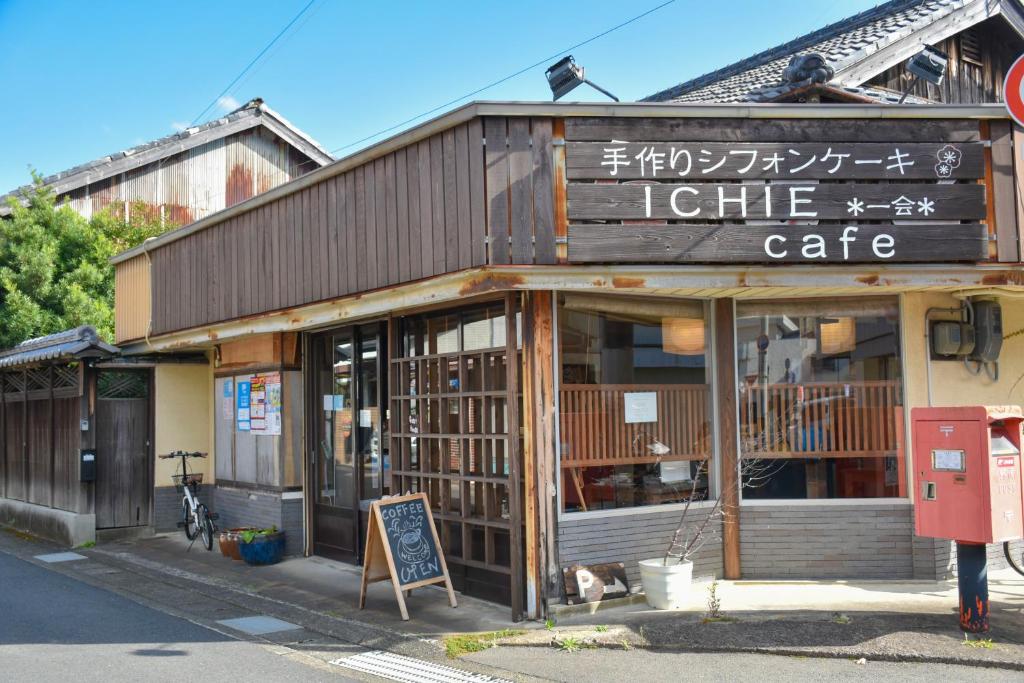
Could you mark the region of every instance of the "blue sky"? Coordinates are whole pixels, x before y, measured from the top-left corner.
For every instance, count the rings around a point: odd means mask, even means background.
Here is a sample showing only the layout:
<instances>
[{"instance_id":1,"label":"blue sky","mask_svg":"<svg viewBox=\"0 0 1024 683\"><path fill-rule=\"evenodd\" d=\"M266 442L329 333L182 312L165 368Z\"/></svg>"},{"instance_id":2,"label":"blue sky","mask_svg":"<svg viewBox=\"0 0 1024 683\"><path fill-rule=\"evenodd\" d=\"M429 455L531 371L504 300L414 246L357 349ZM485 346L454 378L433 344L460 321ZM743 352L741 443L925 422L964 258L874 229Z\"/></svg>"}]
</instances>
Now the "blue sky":
<instances>
[{"instance_id":1,"label":"blue sky","mask_svg":"<svg viewBox=\"0 0 1024 683\"><path fill-rule=\"evenodd\" d=\"M0 193L29 181L28 166L48 174L172 132L175 126L190 123L309 0L231 2L146 0L141 2L0 0L0 77L5 93L0 111ZM229 93L223 107L258 96L330 150L335 150L512 73L660 4L664 0L465 2L352 2L317 0L312 7ZM735 0L729 2L677 1L572 53L592 79L627 102L720 67L877 4L862 0ZM478 95L475 99L550 100L542 66ZM567 99L601 101L603 96L581 87ZM371 141L336 151L336 157L349 154ZM215 117L215 108L203 120Z\"/></svg>"}]
</instances>

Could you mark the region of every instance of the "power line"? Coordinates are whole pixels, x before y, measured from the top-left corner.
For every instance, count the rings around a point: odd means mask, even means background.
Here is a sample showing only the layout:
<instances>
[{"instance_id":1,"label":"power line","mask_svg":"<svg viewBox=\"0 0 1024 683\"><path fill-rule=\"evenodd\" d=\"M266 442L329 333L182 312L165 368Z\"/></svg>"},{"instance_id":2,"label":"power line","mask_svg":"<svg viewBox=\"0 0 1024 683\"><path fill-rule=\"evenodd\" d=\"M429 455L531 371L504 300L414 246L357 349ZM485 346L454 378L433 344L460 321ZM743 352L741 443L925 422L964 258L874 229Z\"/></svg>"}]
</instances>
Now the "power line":
<instances>
[{"instance_id":1,"label":"power line","mask_svg":"<svg viewBox=\"0 0 1024 683\"><path fill-rule=\"evenodd\" d=\"M231 90L231 89L253 66L312 6L317 0L310 0L294 18L282 29L277 34L242 70L216 98L197 116L192 121L193 126Z\"/></svg>"},{"instance_id":2,"label":"power line","mask_svg":"<svg viewBox=\"0 0 1024 683\"><path fill-rule=\"evenodd\" d=\"M653 13L675 2L675 0L667 0L667 1L587 39L536 62L511 74L455 99L446 102L420 114L370 135L332 150L331 155L379 136L397 129L415 121L503 83L537 67L547 64L556 58L605 36Z\"/></svg>"}]
</instances>

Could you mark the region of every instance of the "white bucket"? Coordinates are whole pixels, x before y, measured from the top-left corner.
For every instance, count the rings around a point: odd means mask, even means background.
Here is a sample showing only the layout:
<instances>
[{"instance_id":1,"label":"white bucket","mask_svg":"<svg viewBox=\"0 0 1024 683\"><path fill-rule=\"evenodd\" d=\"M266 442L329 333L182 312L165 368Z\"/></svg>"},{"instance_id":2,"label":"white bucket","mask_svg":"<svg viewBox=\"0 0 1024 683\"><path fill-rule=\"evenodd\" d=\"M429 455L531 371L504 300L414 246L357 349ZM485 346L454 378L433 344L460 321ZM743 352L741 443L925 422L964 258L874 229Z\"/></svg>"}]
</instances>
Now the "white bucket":
<instances>
[{"instance_id":1,"label":"white bucket","mask_svg":"<svg viewBox=\"0 0 1024 683\"><path fill-rule=\"evenodd\" d=\"M652 607L665 610L681 608L686 601L692 580L693 562L688 560L676 564L672 558L666 567L662 558L639 561L642 584L647 602Z\"/></svg>"}]
</instances>

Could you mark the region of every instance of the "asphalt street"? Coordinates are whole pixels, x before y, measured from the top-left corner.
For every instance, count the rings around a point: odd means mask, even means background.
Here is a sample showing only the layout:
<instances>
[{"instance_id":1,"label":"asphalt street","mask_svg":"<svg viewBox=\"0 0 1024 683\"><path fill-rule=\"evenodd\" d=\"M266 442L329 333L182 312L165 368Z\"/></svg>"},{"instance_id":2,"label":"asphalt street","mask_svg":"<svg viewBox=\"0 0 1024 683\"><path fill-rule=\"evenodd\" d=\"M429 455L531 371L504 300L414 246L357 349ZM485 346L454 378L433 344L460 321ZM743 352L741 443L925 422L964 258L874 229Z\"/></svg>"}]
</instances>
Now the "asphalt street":
<instances>
[{"instance_id":1,"label":"asphalt street","mask_svg":"<svg viewBox=\"0 0 1024 683\"><path fill-rule=\"evenodd\" d=\"M254 680L279 681L348 680L339 672L316 668L273 652L273 647L238 639L159 611L0 552L0 681L93 681L130 680L167 681L199 678L214 681Z\"/></svg>"}]
</instances>

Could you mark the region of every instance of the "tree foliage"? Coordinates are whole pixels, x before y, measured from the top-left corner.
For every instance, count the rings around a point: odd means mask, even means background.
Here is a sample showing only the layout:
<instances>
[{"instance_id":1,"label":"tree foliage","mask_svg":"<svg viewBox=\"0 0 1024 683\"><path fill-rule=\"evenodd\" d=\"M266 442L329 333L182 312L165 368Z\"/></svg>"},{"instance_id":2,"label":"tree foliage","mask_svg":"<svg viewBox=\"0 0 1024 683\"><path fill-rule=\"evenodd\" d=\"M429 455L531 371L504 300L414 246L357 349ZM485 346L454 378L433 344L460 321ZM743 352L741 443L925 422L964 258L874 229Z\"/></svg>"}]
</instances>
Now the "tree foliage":
<instances>
[{"instance_id":1,"label":"tree foliage","mask_svg":"<svg viewBox=\"0 0 1024 683\"><path fill-rule=\"evenodd\" d=\"M27 339L87 324L95 326L102 338L113 340L114 269L109 260L112 256L166 230L167 226L151 218L147 211L129 211L133 218L127 221L109 211L101 212L87 220L67 206L58 206L53 192L34 175L35 183L24 197L25 203L9 198L12 216L0 221L0 348L8 348Z\"/></svg>"}]
</instances>

